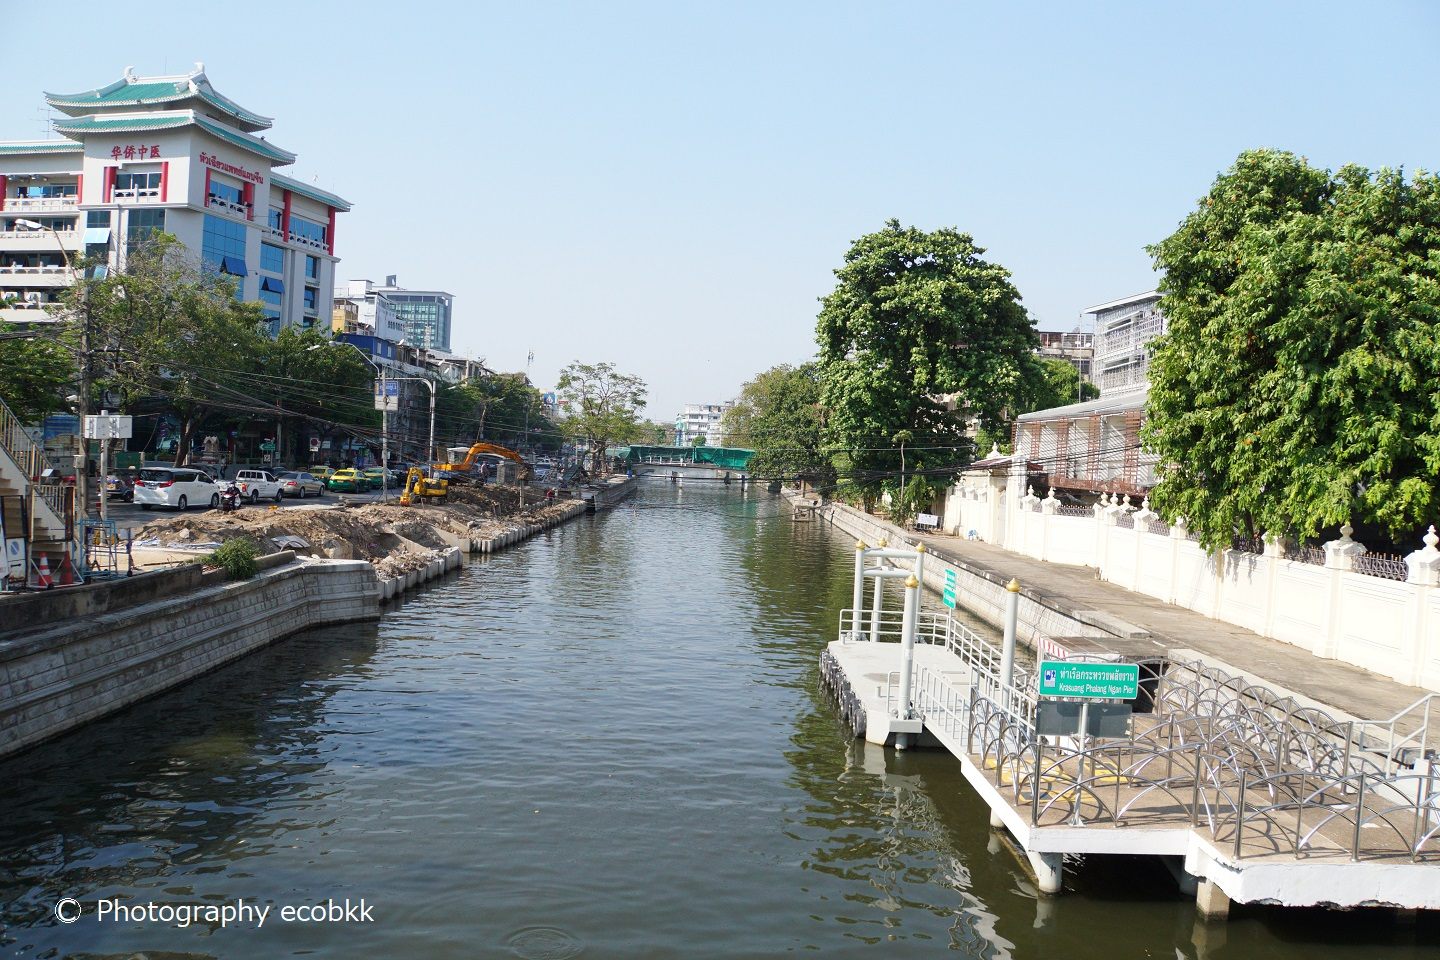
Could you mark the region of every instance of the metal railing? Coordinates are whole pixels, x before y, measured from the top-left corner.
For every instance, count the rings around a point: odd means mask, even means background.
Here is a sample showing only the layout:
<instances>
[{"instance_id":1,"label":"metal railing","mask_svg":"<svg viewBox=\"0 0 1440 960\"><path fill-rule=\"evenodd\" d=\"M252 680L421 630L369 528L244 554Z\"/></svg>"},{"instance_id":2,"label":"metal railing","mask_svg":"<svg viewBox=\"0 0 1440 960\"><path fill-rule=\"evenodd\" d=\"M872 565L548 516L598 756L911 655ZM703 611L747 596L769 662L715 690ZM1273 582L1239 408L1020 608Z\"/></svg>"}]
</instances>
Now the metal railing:
<instances>
[{"instance_id":1,"label":"metal railing","mask_svg":"<svg viewBox=\"0 0 1440 960\"><path fill-rule=\"evenodd\" d=\"M1384 721L1341 720L1272 689L1200 663L1155 658L1139 662L1143 679L1127 738L1096 739L1084 734L1039 735L1036 728L1039 699L1033 677L1019 671L1012 686L999 682L999 650L944 613L921 613L917 618L917 642L945 645L968 669L945 672L917 663L909 707L942 742L965 755L1037 826L1171 827L1204 830L1234 860L1269 855L1440 862L1440 768L1422 760L1432 751L1432 716L1440 694L1428 695ZM881 610L876 637L881 643L900 640L901 613ZM900 674L891 671L881 692L894 713ZM851 610L839 616L840 637L851 638ZM868 641L869 613L865 612L860 636Z\"/></svg>"}]
</instances>

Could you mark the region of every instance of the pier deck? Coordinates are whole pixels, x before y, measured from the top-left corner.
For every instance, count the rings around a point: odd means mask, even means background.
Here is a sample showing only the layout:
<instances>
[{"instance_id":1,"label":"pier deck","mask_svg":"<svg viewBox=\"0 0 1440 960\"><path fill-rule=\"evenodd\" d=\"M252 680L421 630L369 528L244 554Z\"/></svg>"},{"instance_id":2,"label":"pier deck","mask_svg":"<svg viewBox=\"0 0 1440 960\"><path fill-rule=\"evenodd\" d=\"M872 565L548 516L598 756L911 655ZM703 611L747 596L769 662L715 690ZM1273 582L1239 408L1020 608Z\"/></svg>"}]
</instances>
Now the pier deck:
<instances>
[{"instance_id":1,"label":"pier deck","mask_svg":"<svg viewBox=\"0 0 1440 960\"><path fill-rule=\"evenodd\" d=\"M894 742L898 733L947 750L959 760L964 777L990 807L992 825L1006 827L1024 849L1045 892L1059 892L1064 853L1168 856L1200 885L1202 912L1223 916L1229 901L1345 907L1383 905L1409 909L1440 909L1440 771L1401 766L1347 724L1198 664L1167 663L1153 696L1132 719L1128 739L1037 735L1034 724L1036 697L1019 692L1031 678L1004 689L995 681L996 650L943 615L930 614L919 624L920 641L914 645L911 703L902 713L897 693L903 652L897 625L883 619L875 643L844 630L822 655L822 674L856 733L875 743Z\"/></svg>"}]
</instances>

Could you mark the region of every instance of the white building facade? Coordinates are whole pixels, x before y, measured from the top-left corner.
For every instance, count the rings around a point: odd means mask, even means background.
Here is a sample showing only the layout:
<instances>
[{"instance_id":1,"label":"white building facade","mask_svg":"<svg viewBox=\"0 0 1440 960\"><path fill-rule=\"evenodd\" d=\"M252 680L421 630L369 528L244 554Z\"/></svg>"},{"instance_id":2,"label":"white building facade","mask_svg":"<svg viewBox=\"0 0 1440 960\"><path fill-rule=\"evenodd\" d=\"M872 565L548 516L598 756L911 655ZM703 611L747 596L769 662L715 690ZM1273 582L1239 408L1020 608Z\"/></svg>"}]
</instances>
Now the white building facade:
<instances>
[{"instance_id":1,"label":"white building facade","mask_svg":"<svg viewBox=\"0 0 1440 960\"><path fill-rule=\"evenodd\" d=\"M735 405L733 401L721 404L687 404L682 412L675 416L675 444L682 446L691 444L695 438L702 438L707 446L723 446L722 420L725 412Z\"/></svg>"},{"instance_id":2,"label":"white building facade","mask_svg":"<svg viewBox=\"0 0 1440 960\"><path fill-rule=\"evenodd\" d=\"M0 142L0 296L17 302L0 312L0 319L32 320L71 283L70 264L81 255L104 257L112 269L123 269L131 247L157 230L175 235L200 263L235 280L240 299L260 302L274 334L283 326L329 327L334 295L336 215L351 209L343 198L277 172L297 158L259 135L273 124L216 92L198 63L194 71L180 76L138 77L129 69L121 79L97 89L70 94L45 94L46 104L66 116L52 124L61 140Z\"/></svg>"}]
</instances>

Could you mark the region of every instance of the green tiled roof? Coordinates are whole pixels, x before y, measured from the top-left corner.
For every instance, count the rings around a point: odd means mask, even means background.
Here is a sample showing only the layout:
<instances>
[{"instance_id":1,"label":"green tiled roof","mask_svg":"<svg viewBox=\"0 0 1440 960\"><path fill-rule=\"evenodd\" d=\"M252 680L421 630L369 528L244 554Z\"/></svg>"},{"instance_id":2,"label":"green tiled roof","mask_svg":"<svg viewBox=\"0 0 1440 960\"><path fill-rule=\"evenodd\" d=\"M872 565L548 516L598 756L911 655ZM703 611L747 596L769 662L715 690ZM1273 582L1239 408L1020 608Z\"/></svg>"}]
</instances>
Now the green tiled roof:
<instances>
[{"instance_id":1,"label":"green tiled roof","mask_svg":"<svg viewBox=\"0 0 1440 960\"><path fill-rule=\"evenodd\" d=\"M273 187L292 191L324 204L335 207L338 211L349 212L351 208L350 203L337 195L288 177L272 173L271 178Z\"/></svg>"},{"instance_id":2,"label":"green tiled roof","mask_svg":"<svg viewBox=\"0 0 1440 960\"><path fill-rule=\"evenodd\" d=\"M54 129L65 134L82 134L90 132L121 132L162 130L186 126L194 122L188 113L184 114L164 114L111 118L88 116L79 118L54 121Z\"/></svg>"},{"instance_id":3,"label":"green tiled roof","mask_svg":"<svg viewBox=\"0 0 1440 960\"><path fill-rule=\"evenodd\" d=\"M104 117L90 116L55 121L54 128L59 132L71 137L80 136L93 132L136 132L165 130L194 125L229 143L282 165L294 162L295 155L254 136L232 129L212 120L197 116L191 111L117 117Z\"/></svg>"},{"instance_id":4,"label":"green tiled roof","mask_svg":"<svg viewBox=\"0 0 1440 960\"><path fill-rule=\"evenodd\" d=\"M245 125L268 129L272 124L271 119L248 110L214 90L202 73L187 77L148 81L141 79L134 81L124 79L97 89L73 94L45 94L46 102L52 106L76 111L88 108L102 108L149 104L166 104L197 98L231 116Z\"/></svg>"},{"instance_id":5,"label":"green tiled roof","mask_svg":"<svg viewBox=\"0 0 1440 960\"><path fill-rule=\"evenodd\" d=\"M259 138L231 129L213 121L196 116L193 121L202 128L216 136L242 148L265 157L276 164L287 165L294 162L296 155L273 145Z\"/></svg>"},{"instance_id":6,"label":"green tiled roof","mask_svg":"<svg viewBox=\"0 0 1440 960\"><path fill-rule=\"evenodd\" d=\"M75 94L44 94L48 103L57 106L117 105L145 101L165 101L191 95L188 80L144 83L124 83Z\"/></svg>"},{"instance_id":7,"label":"green tiled roof","mask_svg":"<svg viewBox=\"0 0 1440 960\"><path fill-rule=\"evenodd\" d=\"M84 151L83 144L69 140L48 140L44 141L23 141L0 142L0 155L67 153Z\"/></svg>"}]
</instances>

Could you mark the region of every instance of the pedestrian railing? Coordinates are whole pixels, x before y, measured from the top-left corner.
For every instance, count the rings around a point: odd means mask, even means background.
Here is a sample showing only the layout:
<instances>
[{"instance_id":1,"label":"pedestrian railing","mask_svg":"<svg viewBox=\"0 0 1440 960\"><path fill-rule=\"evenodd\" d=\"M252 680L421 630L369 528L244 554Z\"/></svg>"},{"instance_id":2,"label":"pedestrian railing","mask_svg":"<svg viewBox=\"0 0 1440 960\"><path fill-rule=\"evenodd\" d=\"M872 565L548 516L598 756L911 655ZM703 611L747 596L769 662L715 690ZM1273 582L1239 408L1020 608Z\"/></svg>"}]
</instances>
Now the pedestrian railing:
<instances>
[{"instance_id":1,"label":"pedestrian railing","mask_svg":"<svg viewBox=\"0 0 1440 960\"><path fill-rule=\"evenodd\" d=\"M1034 826L1202 829L1233 860L1270 856L1440 863L1440 770L1423 759L1430 748L1431 712L1440 696L1427 696L1386 721L1343 721L1271 689L1201 663L1155 659L1142 662L1142 691L1126 737L1100 739L1085 735L1041 735L1036 728L1039 700L1033 678L1025 674L1008 686L999 679L999 650L945 614L922 614L917 622L919 642L944 644L968 669L943 672L916 664L910 705L896 704L899 672L887 676L885 694L893 713L904 707L954 752L964 754ZM882 643L900 639L900 617L881 614L877 637ZM850 637L850 611L841 612L840 636Z\"/></svg>"}]
</instances>

